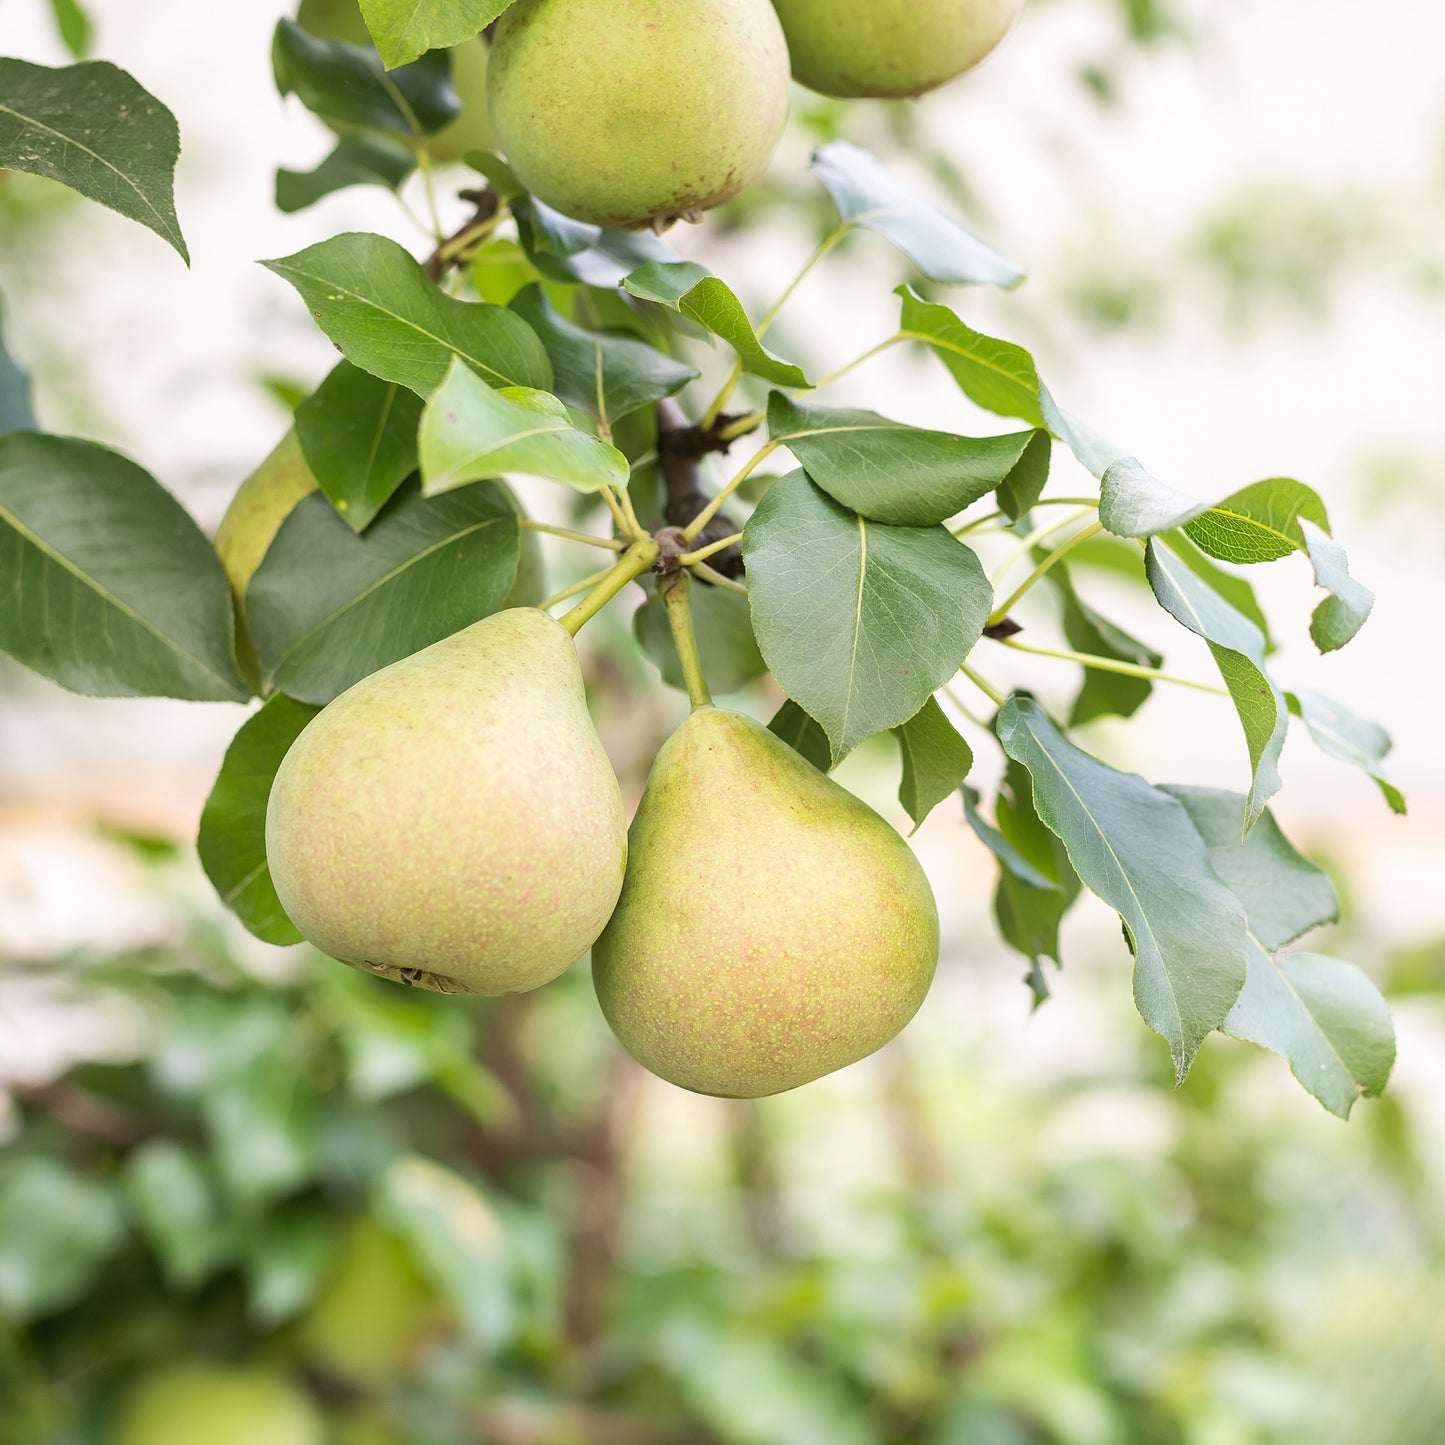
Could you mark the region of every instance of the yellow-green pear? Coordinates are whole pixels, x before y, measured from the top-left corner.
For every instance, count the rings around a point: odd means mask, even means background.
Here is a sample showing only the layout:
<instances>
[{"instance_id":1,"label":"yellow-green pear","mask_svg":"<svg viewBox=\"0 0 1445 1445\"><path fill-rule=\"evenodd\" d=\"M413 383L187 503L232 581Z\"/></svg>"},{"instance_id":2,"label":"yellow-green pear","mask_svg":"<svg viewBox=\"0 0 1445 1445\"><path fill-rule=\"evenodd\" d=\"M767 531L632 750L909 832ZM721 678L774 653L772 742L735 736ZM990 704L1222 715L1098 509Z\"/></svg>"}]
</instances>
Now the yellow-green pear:
<instances>
[{"instance_id":1,"label":"yellow-green pear","mask_svg":"<svg viewBox=\"0 0 1445 1445\"><path fill-rule=\"evenodd\" d=\"M929 92L973 67L991 53L1007 34L1022 8L1023 0L772 0L783 25L792 60L793 77L803 85L827 96L905 98Z\"/></svg>"},{"instance_id":2,"label":"yellow-green pear","mask_svg":"<svg viewBox=\"0 0 1445 1445\"><path fill-rule=\"evenodd\" d=\"M498 141L518 179L543 202L572 217L608 227L639 228L693 215L731 199L760 176L782 136L788 110L789 60L778 18L767 0L519 0L503 13L494 34L488 81L489 106Z\"/></svg>"},{"instance_id":3,"label":"yellow-green pear","mask_svg":"<svg viewBox=\"0 0 1445 1445\"><path fill-rule=\"evenodd\" d=\"M628 847L619 786L588 713L574 641L560 623L537 609L513 609L493 615L361 681L317 715L292 746L276 776L268 807L265 841L271 874L284 909L305 937L330 956L386 978L443 992L495 995L525 992L549 982L587 952L612 912L620 890Z\"/></svg>"},{"instance_id":4,"label":"yellow-green pear","mask_svg":"<svg viewBox=\"0 0 1445 1445\"><path fill-rule=\"evenodd\" d=\"M325 1445L327 1434L324 1418L309 1398L287 1376L264 1368L227 1366L197 1362L174 1365L153 1373L140 1382L124 1405L112 1440L118 1445Z\"/></svg>"},{"instance_id":5,"label":"yellow-green pear","mask_svg":"<svg viewBox=\"0 0 1445 1445\"><path fill-rule=\"evenodd\" d=\"M621 901L593 952L594 981L602 1010L622 1045L654 1074L697 1093L756 1098L795 1088L870 1055L900 1032L923 1003L940 953L938 915L930 886L910 847L886 821L752 719L705 705L696 709L660 751L632 826L630 861Z\"/></svg>"},{"instance_id":6,"label":"yellow-green pear","mask_svg":"<svg viewBox=\"0 0 1445 1445\"><path fill-rule=\"evenodd\" d=\"M363 1218L348 1231L323 1289L298 1326L298 1344L307 1361L343 1381L375 1390L408 1373L430 1342L446 1332L452 1314L418 1270L403 1240L374 1222Z\"/></svg>"}]
</instances>

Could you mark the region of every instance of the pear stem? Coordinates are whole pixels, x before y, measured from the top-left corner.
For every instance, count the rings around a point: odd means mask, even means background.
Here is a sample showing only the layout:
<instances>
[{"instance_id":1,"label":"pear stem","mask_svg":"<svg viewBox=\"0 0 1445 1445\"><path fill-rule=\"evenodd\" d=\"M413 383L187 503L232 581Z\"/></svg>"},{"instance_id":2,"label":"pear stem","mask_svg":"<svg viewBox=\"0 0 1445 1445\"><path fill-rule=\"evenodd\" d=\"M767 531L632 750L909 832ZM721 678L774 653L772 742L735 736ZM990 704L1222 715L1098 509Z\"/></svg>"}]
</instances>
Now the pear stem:
<instances>
[{"instance_id":1,"label":"pear stem","mask_svg":"<svg viewBox=\"0 0 1445 1445\"><path fill-rule=\"evenodd\" d=\"M630 583L649 571L660 555L660 548L656 542L649 538L635 543L619 561L604 577L597 587L576 607L559 619L562 626L575 637L585 623L599 612Z\"/></svg>"},{"instance_id":2,"label":"pear stem","mask_svg":"<svg viewBox=\"0 0 1445 1445\"><path fill-rule=\"evenodd\" d=\"M718 553L741 542L744 536L744 532L739 532L721 539L695 551L680 554L677 559L680 565L688 567L704 561Z\"/></svg>"},{"instance_id":3,"label":"pear stem","mask_svg":"<svg viewBox=\"0 0 1445 1445\"><path fill-rule=\"evenodd\" d=\"M703 580L714 586L744 597L748 596L747 587L720 573L705 562L690 563L690 571Z\"/></svg>"},{"instance_id":4,"label":"pear stem","mask_svg":"<svg viewBox=\"0 0 1445 1445\"><path fill-rule=\"evenodd\" d=\"M666 608L689 697L694 709L711 706L711 697L703 674L689 600L690 579L686 571L679 571L662 579L659 586Z\"/></svg>"}]
</instances>

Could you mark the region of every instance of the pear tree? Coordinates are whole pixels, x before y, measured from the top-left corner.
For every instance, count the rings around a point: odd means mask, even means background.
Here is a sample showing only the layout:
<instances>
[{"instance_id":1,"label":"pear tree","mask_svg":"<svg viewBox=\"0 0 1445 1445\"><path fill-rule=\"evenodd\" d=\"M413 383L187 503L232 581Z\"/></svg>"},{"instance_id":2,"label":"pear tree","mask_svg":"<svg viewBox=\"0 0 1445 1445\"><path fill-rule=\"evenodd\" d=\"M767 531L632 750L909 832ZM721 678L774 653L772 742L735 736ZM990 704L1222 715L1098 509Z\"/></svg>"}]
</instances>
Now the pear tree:
<instances>
[{"instance_id":1,"label":"pear tree","mask_svg":"<svg viewBox=\"0 0 1445 1445\"><path fill-rule=\"evenodd\" d=\"M1086 888L1118 915L1137 1011L1167 1046L1179 1081L1215 1031L1275 1050L1322 1105L1339 1115L1384 1088L1395 1056L1389 1009L1363 970L1295 944L1339 911L1331 880L1287 840L1270 810L1289 729L1372 778L1398 813L1383 729L1316 688L1315 670L1277 679L1273 632L1250 583L1252 569L1286 563L1320 591L1309 635L1324 656L1354 640L1373 608L1313 488L1292 478L1233 479L1205 498L1187 494L1063 406L1028 349L971 324L967 287L1017 288L1024 270L844 139L819 145L809 168L780 152L792 78L833 97L914 96L965 74L1006 37L1017 0L359 0L308 0L273 32L275 84L334 130L335 151L314 171L278 170L276 204L298 212L343 186L420 187L432 219L415 246L372 232L332 235L263 265L341 354L243 483L214 542L137 459L37 427L22 370L0 352L0 650L70 690L94 697L157 696L246 707L200 824L199 855L223 902L263 941L301 942L406 987L485 996L543 987L590 952L600 1008L624 1047L664 1079L710 1095L755 1096L795 1088L872 1053L904 1028L923 1002L939 959L939 913L923 870L902 834L828 775L861 745L892 747L901 808L917 825L941 807L974 833L995 874L948 879L949 890L992 889L999 935L1023 957L1037 1002L1062 959L1061 923ZM56 69L0 59L0 165L52 177L146 227L190 261L172 190L180 131L164 103L104 59ZM769 167L797 206L832 208L818 246L762 307L674 246L671 229L737 197ZM912 263L890 327L859 355L806 366L773 336L799 285L858 231L874 232ZM692 711L659 754L629 834L617 777L594 728L574 638L605 610L631 617L632 685L685 692ZM1085 724L1133 718L1156 689L1186 686L1204 728L1237 727L1239 776L1231 791L1146 778L1090 754ZM960 425L945 431L838 402L833 384L906 349L957 385ZM1218 677L1183 672L1098 609L1105 572L1207 647ZM145 1420L180 1393L265 1395L261 1383L180 1377L134 1406ZM1003 659L1029 660L1047 697L1075 679L1064 706L994 680Z\"/></svg>"}]
</instances>

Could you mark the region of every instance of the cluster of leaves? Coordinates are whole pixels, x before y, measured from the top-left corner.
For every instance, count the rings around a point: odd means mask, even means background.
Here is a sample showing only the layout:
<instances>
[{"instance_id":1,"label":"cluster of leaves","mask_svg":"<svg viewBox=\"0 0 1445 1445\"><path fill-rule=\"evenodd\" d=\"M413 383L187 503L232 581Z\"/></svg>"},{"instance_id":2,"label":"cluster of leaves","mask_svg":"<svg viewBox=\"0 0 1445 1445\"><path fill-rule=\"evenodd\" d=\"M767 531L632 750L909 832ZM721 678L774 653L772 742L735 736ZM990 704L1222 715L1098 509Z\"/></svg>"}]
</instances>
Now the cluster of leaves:
<instances>
[{"instance_id":1,"label":"cluster of leaves","mask_svg":"<svg viewBox=\"0 0 1445 1445\"><path fill-rule=\"evenodd\" d=\"M1223 1438L1345 1442L1376 1424L1393 1445L1426 1445L1441 1395L1415 1317L1402 1313L1398 1341L1372 1335L1360 1366L1327 1376L1359 1344L1351 1324L1393 1274L1402 1302L1442 1254L1431 1185L1400 1104L1368 1121L1376 1164L1340 1170L1314 1132L1240 1103L1256 1094L1246 1051L1211 1053L1189 1092L1148 1100L1167 1116L1171 1145L1137 1155L1059 1145L1059 1114L1108 1106L1159 1081L1122 1052L1108 1073L1041 1094L1011 1086L979 1059L912 1060L893 1087L699 1109L720 1131L679 1150L651 1116L618 1115L617 1053L578 975L527 999L480 1004L408 993L310 956L292 982L258 982L236 966L211 924L191 919L179 942L137 955L36 960L63 1008L126 1018L134 1056L82 1062L17 1094L18 1128L0 1163L0 1443L70 1445L109 1439L131 1388L179 1360L264 1361L311 1394L341 1441L449 1445L481 1439L533 1444L568 1439L675 1445L940 1445L983 1439L1030 1445L1138 1438L1193 1445ZM318 1350L313 1312L346 1273L347 1243L361 1228L393 1239L440 1307L434 1322L361 1379L344 1366L346 1341ZM838 1128L889 1142L872 1168L832 1178L821 1219L809 1183L820 1149L838 1170ZM360 1350L392 1300L373 1277L347 1293ZM946 1123L929 1106L936 1088L949 1099ZM1358 1230L1358 1218L1391 1219L1391 1229ZM1368 1373L1390 1397L1361 1390Z\"/></svg>"},{"instance_id":2,"label":"cluster of leaves","mask_svg":"<svg viewBox=\"0 0 1445 1445\"><path fill-rule=\"evenodd\" d=\"M774 728L825 770L875 734L894 732L901 750L903 803L916 821L965 784L974 755L938 697L963 669L998 706L991 729L1010 766L991 824L970 798L969 818L999 861L998 914L1005 937L1027 955L1038 990L1064 914L1084 886L1118 911L1135 964L1135 997L1144 1020L1168 1042L1179 1079L1216 1028L1275 1048L1325 1106L1339 1113L1383 1087L1394 1057L1388 1010L1353 965L1280 949L1335 914L1329 883L1284 841L1267 810L1292 714L1325 751L1370 771L1398 811L1404 802L1379 769L1389 741L1378 728L1310 690L1284 691L1271 676L1269 627L1239 566L1304 556L1324 593L1310 632L1321 653L1351 641L1374 602L1352 575L1317 494L1290 478L1258 482L1213 503L1184 495L1059 407L1024 348L973 329L953 308L901 286L899 327L862 358L818 380L765 344L777 308L756 324L728 283L654 238L570 222L526 195L497 156L469 157L488 183L476 220L438 245L426 265L380 234L342 234L265 265L291 285L344 359L295 411L296 440L317 489L289 514L244 593L244 631L214 550L178 504L138 465L100 446L33 431L13 380L15 429L0 437L0 648L77 692L243 702L258 689L271 700L238 734L207 812L200 849L219 891L262 938L296 941L267 876L262 823L271 775L310 713L365 676L502 607L514 593L526 524L495 479L516 472L571 487L579 522L598 515L661 521L654 407L697 379L699 342L731 353L731 377L703 413L703 430L726 442L765 424L768 436L715 501L758 500L741 534L748 582L698 594L701 660L721 690L770 672L788 699ZM1159 788L1089 757L1026 692L1005 699L970 666L982 639L1027 651L1013 614L1038 583L1052 588L1086 679L1068 723L1137 711L1161 660L1083 600L1064 559L1110 534L1163 612L1207 643L1242 726L1251 772L1246 794ZM125 74L98 62L60 71L0 60L13 101L0 132L0 162L54 176L150 226L185 254L170 198L175 121ZM1019 284L1020 269L896 182L870 154L840 140L818 149L813 164L839 219L814 261L854 230L874 231L899 248L931 287ZM449 118L445 65L429 55L388 73L360 47L319 43L282 21L274 51L279 88L364 137L407 124L414 149ZM975 407L1023 429L983 437L940 432L810 400L831 379L900 344L931 352ZM1061 449L1097 481L1096 520L1048 548L1059 526L1036 523ZM971 543L992 528L1038 558L1028 582L1000 602ZM676 661L655 605L638 614L637 640L675 683ZM721 437L720 408L738 385L753 388L757 409ZM785 450L799 466L781 477L763 476L762 463ZM479 299L462 299L437 281L456 276Z\"/></svg>"}]
</instances>

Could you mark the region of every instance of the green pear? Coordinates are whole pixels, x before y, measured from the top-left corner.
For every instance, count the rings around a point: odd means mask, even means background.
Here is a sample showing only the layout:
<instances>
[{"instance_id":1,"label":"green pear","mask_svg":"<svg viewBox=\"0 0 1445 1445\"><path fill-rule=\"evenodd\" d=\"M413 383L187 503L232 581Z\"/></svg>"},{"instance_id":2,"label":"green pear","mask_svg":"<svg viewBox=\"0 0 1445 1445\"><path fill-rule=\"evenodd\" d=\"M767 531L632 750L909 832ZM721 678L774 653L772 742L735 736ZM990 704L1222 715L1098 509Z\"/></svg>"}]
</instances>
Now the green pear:
<instances>
[{"instance_id":1,"label":"green pear","mask_svg":"<svg viewBox=\"0 0 1445 1445\"><path fill-rule=\"evenodd\" d=\"M306 1395L284 1375L259 1367L236 1367L184 1362L149 1375L135 1388L123 1408L114 1439L117 1445L246 1445L325 1445L327 1434L324 1418Z\"/></svg>"},{"instance_id":2,"label":"green pear","mask_svg":"<svg viewBox=\"0 0 1445 1445\"><path fill-rule=\"evenodd\" d=\"M298 1325L298 1344L308 1363L345 1382L372 1389L389 1384L407 1373L430 1341L446 1333L452 1314L419 1272L403 1241L371 1220L362 1219L349 1230L322 1291Z\"/></svg>"},{"instance_id":3,"label":"green pear","mask_svg":"<svg viewBox=\"0 0 1445 1445\"><path fill-rule=\"evenodd\" d=\"M729 200L760 176L782 136L788 111L789 63L782 30L768 0L518 0L500 18L493 39L488 88L492 120L500 145L519 180L542 201L571 217L609 227L640 228L690 216Z\"/></svg>"},{"instance_id":4,"label":"green pear","mask_svg":"<svg viewBox=\"0 0 1445 1445\"><path fill-rule=\"evenodd\" d=\"M756 1098L793 1089L865 1057L896 1036L921 1006L935 972L939 950L938 912L927 880L910 847L885 820L750 718L704 705L693 712L659 753L631 829L631 862L618 908L593 950L594 981L602 1010L622 1045L654 1074L697 1093Z\"/></svg>"},{"instance_id":5,"label":"green pear","mask_svg":"<svg viewBox=\"0 0 1445 1445\"><path fill-rule=\"evenodd\" d=\"M625 819L617 780L591 721L572 637L555 619L532 608L500 612L361 681L318 714L294 743L277 773L267 809L266 844L270 870L282 905L299 930L324 953L377 975L443 992L497 995L528 991L551 981L587 952L609 917L620 892L627 851Z\"/></svg>"},{"instance_id":6,"label":"green pear","mask_svg":"<svg viewBox=\"0 0 1445 1445\"><path fill-rule=\"evenodd\" d=\"M1019 14L1024 0L828 0L772 0L783 25L792 60L793 77L802 85L826 95L847 98L875 97L906 98L933 90L978 64L1003 40Z\"/></svg>"}]
</instances>

